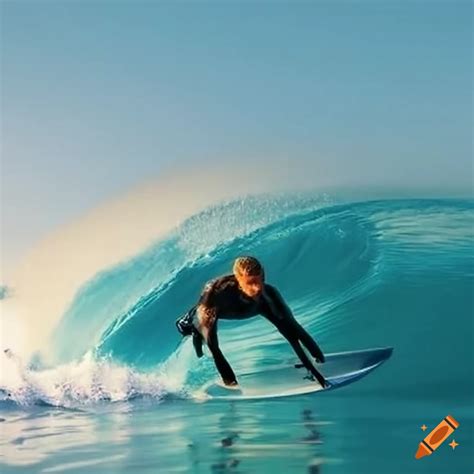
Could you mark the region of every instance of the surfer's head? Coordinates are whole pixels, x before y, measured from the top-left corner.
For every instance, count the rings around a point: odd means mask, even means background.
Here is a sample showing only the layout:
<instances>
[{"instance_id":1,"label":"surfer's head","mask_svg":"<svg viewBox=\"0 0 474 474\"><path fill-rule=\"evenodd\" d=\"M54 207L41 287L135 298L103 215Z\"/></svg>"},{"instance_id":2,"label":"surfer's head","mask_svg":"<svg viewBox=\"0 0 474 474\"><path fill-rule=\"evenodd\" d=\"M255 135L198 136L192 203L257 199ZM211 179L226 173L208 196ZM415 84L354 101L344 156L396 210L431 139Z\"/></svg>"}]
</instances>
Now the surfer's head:
<instances>
[{"instance_id":1,"label":"surfer's head","mask_svg":"<svg viewBox=\"0 0 474 474\"><path fill-rule=\"evenodd\" d=\"M262 292L264 284L264 270L261 264L256 258L249 256L244 256L236 259L233 266L233 272L243 292L248 296L252 298L258 297Z\"/></svg>"}]
</instances>

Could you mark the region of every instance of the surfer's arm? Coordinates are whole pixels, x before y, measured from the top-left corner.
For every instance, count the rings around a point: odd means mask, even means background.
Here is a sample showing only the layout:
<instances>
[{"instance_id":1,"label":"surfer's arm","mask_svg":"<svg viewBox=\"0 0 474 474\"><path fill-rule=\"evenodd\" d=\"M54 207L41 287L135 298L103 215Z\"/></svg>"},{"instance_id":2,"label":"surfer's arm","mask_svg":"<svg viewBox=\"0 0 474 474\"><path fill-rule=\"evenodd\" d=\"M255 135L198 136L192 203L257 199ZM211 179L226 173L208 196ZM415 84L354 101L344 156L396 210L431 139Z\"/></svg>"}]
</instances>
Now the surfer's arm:
<instances>
[{"instance_id":1,"label":"surfer's arm","mask_svg":"<svg viewBox=\"0 0 474 474\"><path fill-rule=\"evenodd\" d=\"M276 325L285 328L285 332L291 335L302 342L304 346L308 349L317 362L324 362L325 358L324 355L316 342L306 330L299 324L280 292L273 285L266 285L266 293L271 299L272 304L270 306L273 314L265 316L270 320L281 321L281 324Z\"/></svg>"},{"instance_id":2,"label":"surfer's arm","mask_svg":"<svg viewBox=\"0 0 474 474\"><path fill-rule=\"evenodd\" d=\"M237 383L235 375L231 367L219 347L217 332L217 313L216 309L200 304L197 309L199 326L198 325L198 330L208 347L213 357L217 369L221 377L226 385L236 385Z\"/></svg>"},{"instance_id":3,"label":"surfer's arm","mask_svg":"<svg viewBox=\"0 0 474 474\"><path fill-rule=\"evenodd\" d=\"M297 334L292 326L281 321L275 320L275 316L272 314L263 314L263 316L271 322L285 339L287 340L302 363L302 364L318 381L322 387L326 387L327 383L322 375L314 366L309 359L306 353L303 349Z\"/></svg>"}]
</instances>

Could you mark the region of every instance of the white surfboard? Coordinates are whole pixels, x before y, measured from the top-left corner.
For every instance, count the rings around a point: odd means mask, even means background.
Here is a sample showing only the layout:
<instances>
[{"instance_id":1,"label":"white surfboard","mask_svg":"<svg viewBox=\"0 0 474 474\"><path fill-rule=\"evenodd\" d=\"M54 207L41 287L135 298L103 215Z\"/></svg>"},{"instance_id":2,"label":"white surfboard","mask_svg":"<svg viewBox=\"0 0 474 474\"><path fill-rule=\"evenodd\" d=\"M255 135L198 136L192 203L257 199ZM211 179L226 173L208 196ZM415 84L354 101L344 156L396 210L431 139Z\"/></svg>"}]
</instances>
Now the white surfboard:
<instances>
[{"instance_id":1,"label":"white surfboard","mask_svg":"<svg viewBox=\"0 0 474 474\"><path fill-rule=\"evenodd\" d=\"M392 354L394 348L386 347L358 351L335 353L326 355L326 363L314 365L321 372L330 384L328 388L323 389L319 383L313 379L305 368L296 368L295 364L301 363L296 360L287 361L279 365L274 365L259 371L238 375L239 388L225 387L220 381L214 380L200 388L195 394L195 398L202 400L213 399L233 400L238 399L258 399L284 397L330 390L349 384L363 377L386 361Z\"/></svg>"}]
</instances>

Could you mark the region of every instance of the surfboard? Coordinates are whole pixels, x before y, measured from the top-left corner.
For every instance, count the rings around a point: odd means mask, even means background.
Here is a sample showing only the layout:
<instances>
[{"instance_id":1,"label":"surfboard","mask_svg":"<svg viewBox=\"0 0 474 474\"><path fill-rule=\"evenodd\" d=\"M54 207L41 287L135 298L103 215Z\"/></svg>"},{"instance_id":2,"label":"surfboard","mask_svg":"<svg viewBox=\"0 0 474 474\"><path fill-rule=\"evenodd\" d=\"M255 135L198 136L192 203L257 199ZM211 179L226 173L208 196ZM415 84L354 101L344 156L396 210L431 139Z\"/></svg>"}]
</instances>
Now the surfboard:
<instances>
[{"instance_id":1,"label":"surfboard","mask_svg":"<svg viewBox=\"0 0 474 474\"><path fill-rule=\"evenodd\" d=\"M389 359L394 350L390 347L327 354L325 364L314 363L315 367L321 372L329 383L329 387L323 388L309 373L304 367L296 367L301 364L299 360L287 360L281 364L269 366L257 371L238 375L239 387L235 388L226 387L219 380L214 380L206 384L195 393L195 398L200 400L213 399L229 400L246 399L261 399L293 396L331 390L350 384L364 377Z\"/></svg>"}]
</instances>

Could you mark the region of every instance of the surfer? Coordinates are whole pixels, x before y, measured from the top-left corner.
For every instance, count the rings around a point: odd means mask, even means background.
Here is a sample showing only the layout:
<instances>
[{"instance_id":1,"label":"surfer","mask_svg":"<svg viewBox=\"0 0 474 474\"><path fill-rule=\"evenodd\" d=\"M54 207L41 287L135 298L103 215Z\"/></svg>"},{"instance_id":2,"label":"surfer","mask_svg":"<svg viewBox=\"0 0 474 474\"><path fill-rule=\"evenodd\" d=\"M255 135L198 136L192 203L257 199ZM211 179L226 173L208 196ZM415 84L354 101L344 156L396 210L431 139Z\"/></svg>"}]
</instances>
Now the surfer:
<instances>
[{"instance_id":1,"label":"surfer","mask_svg":"<svg viewBox=\"0 0 474 474\"><path fill-rule=\"evenodd\" d=\"M233 274L220 277L211 281L206 284L197 304L175 322L180 333L184 336L192 336L195 350L198 357L203 357L202 345L206 343L213 357L216 367L226 386L234 387L238 385L235 374L219 347L217 332L218 319L243 320L260 314L273 324L277 329L287 340L300 359L302 364L323 387L329 386L326 380L312 364L301 345L302 343L318 363L323 363L325 358L321 350L315 341L296 320L278 290L273 286L265 283L264 268L257 259L249 256L237 258L233 266Z\"/></svg>"}]
</instances>

